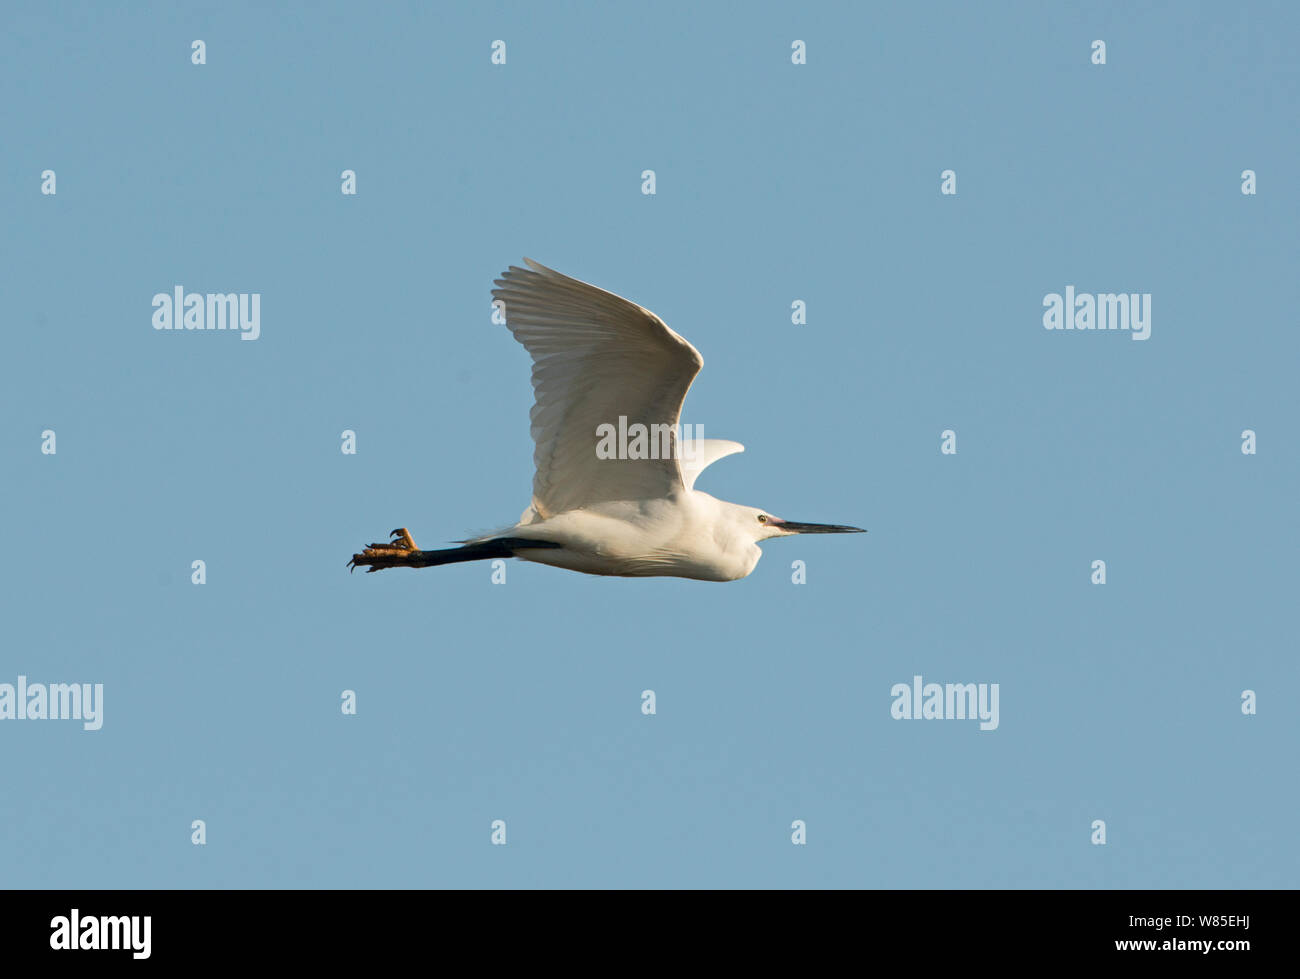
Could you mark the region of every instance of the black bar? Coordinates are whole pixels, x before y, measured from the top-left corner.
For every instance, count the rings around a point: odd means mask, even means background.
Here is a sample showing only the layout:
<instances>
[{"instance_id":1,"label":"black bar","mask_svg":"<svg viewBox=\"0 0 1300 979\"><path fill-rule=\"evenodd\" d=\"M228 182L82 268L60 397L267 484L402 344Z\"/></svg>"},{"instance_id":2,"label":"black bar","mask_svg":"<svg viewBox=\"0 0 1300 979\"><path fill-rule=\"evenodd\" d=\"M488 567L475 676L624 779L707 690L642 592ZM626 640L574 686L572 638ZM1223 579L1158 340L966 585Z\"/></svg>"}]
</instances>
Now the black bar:
<instances>
[{"instance_id":1,"label":"black bar","mask_svg":"<svg viewBox=\"0 0 1300 979\"><path fill-rule=\"evenodd\" d=\"M1285 954L1289 943L1277 939L1296 894L1281 891L41 891L4 891L0 913L0 957L9 976L22 964L50 969L212 967L285 963L300 968L373 967L414 957L437 969L465 960L456 972L482 967L496 970L514 955L531 967L584 963L622 969L642 960L652 968L678 969L694 955L771 965L788 954L802 971L820 972L837 956L864 967L891 961L920 976L938 966L964 966L981 974L1004 965L1089 962L1186 965L1205 961L1220 970ZM126 946L113 948L54 948L74 938L72 909L76 910L76 943Z\"/></svg>"}]
</instances>

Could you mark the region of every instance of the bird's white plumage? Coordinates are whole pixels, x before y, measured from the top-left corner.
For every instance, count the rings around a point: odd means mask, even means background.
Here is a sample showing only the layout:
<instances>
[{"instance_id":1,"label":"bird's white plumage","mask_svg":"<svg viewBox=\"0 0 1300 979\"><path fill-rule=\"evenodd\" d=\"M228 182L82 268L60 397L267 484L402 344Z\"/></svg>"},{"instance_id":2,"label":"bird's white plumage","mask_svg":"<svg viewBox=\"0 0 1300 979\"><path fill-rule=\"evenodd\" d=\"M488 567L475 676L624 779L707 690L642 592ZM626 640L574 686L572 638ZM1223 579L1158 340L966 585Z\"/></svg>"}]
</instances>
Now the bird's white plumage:
<instances>
[{"instance_id":1,"label":"bird's white plumage","mask_svg":"<svg viewBox=\"0 0 1300 979\"><path fill-rule=\"evenodd\" d=\"M744 445L734 441L718 439L698 439L682 443L679 461L684 486L688 489L693 489L695 481L703 470L714 462L726 456L744 451Z\"/></svg>"},{"instance_id":2,"label":"bird's white plumage","mask_svg":"<svg viewBox=\"0 0 1300 979\"><path fill-rule=\"evenodd\" d=\"M698 351L647 308L526 259L527 268L511 266L497 281L492 295L503 304L507 326L532 356L535 403L530 416L536 468L531 502L517 524L448 550L420 551L404 528L392 545L372 545L350 563L373 570L399 566L424 567L507 556L596 575L669 576L715 581L742 579L752 571L760 557L759 541L799 533L845 533L857 528L786 521L758 509L722 501L693 488L698 476L711 462L744 449L738 442L715 439L678 440L681 405L703 362ZM612 425L635 443L634 426L661 427L649 457L620 443L613 458L605 450L601 429Z\"/></svg>"},{"instance_id":3,"label":"bird's white plumage","mask_svg":"<svg viewBox=\"0 0 1300 979\"><path fill-rule=\"evenodd\" d=\"M609 292L525 259L528 268L511 266L496 283L493 296L504 303L507 326L532 357L535 403L530 414L535 467L532 503L523 523L610 501L663 498L693 483L701 464L687 482L678 459L602 459L596 454L598 426L618 423L620 416L644 425L667 425L676 433L683 400L703 362L699 352L651 311Z\"/></svg>"}]
</instances>

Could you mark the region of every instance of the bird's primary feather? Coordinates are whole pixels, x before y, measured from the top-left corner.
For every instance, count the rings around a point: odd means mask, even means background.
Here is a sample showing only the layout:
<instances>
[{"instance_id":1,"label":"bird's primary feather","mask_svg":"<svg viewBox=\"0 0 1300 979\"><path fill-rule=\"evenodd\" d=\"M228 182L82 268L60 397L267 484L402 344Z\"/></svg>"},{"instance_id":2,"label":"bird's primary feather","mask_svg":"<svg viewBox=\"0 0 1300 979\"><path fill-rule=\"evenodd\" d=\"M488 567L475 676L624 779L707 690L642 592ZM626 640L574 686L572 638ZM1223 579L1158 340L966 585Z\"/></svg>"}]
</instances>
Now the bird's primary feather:
<instances>
[{"instance_id":1,"label":"bird's primary feather","mask_svg":"<svg viewBox=\"0 0 1300 979\"><path fill-rule=\"evenodd\" d=\"M530 415L536 468L531 509L541 518L606 501L664 497L686 485L674 450L667 459L598 458L598 427L618 424L621 416L630 424L671 426L674 443L683 400L704 361L697 350L649 310L609 292L525 259L528 268L511 266L496 283L493 296L504 303L507 327L532 356L535 403Z\"/></svg>"}]
</instances>

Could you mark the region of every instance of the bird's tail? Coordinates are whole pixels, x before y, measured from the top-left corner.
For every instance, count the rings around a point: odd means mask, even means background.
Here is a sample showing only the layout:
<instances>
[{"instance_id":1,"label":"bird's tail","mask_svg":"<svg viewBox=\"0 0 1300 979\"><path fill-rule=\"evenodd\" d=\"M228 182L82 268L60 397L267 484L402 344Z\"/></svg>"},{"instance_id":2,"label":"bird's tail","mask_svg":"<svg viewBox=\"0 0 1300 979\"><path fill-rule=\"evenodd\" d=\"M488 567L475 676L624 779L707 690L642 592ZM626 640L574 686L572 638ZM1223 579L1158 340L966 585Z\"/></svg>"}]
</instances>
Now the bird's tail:
<instances>
[{"instance_id":1,"label":"bird's tail","mask_svg":"<svg viewBox=\"0 0 1300 979\"><path fill-rule=\"evenodd\" d=\"M460 547L437 550L419 551L410 556L410 566L424 567L480 560L508 558L513 557L515 550L529 548L537 549L558 548L564 546L557 542L507 537L502 537L468 543Z\"/></svg>"}]
</instances>

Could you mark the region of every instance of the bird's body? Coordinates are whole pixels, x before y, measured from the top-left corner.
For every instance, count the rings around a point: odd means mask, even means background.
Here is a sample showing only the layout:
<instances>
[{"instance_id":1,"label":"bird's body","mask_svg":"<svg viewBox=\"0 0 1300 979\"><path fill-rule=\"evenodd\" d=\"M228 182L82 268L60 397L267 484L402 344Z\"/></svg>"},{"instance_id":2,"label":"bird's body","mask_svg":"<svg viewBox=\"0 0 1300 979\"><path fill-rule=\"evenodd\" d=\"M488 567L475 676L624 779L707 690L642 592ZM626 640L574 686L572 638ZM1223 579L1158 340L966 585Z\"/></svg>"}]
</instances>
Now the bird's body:
<instances>
[{"instance_id":1,"label":"bird's body","mask_svg":"<svg viewBox=\"0 0 1300 979\"><path fill-rule=\"evenodd\" d=\"M727 581L746 577L753 569L762 553L753 538L728 525L727 505L707 494L693 489L666 498L602 503L585 509L566 512L538 523L519 526L507 532L511 537L563 543L561 548L532 550L521 548L514 552L523 559L590 574L636 577L669 576L712 581Z\"/></svg>"},{"instance_id":2,"label":"bird's body","mask_svg":"<svg viewBox=\"0 0 1300 979\"><path fill-rule=\"evenodd\" d=\"M647 309L528 260L529 269L510 267L492 294L504 307L508 327L532 355L535 404L531 414L536 469L532 500L517 525L446 550L420 551L406 530L395 531L393 543L373 544L349 563L373 571L400 566L420 567L507 556L590 574L634 577L665 576L724 582L748 576L761 556L759 540L792 534L858 532L858 528L784 521L755 508L724 502L693 488L697 476L713 461L744 449L739 443L713 439L681 440L678 429L682 400L703 363L697 350ZM665 452L610 450L611 435L636 429L661 437Z\"/></svg>"}]
</instances>

